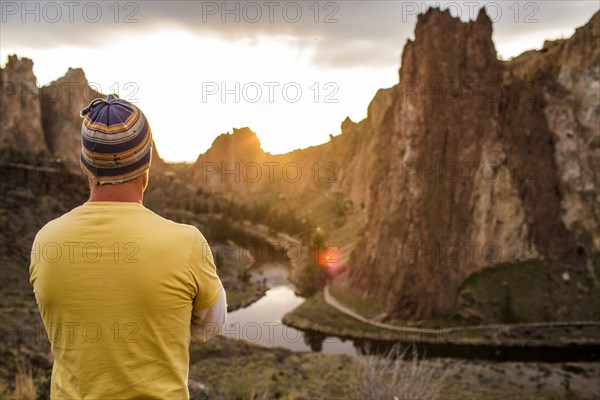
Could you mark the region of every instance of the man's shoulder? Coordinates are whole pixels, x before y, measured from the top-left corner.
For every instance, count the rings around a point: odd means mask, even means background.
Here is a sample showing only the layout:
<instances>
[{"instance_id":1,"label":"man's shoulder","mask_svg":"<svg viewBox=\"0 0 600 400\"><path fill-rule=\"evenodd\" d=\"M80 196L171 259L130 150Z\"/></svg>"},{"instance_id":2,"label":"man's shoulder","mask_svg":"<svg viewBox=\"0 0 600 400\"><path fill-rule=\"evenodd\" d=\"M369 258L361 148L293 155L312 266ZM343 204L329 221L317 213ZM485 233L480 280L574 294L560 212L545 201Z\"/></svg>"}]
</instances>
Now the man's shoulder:
<instances>
[{"instance_id":1,"label":"man's shoulder","mask_svg":"<svg viewBox=\"0 0 600 400\"><path fill-rule=\"evenodd\" d=\"M176 222L160 215L149 209L144 207L144 221L142 225L158 233L157 238L167 244L175 244L179 247L184 246L193 247L197 246L202 247L207 247L207 242L205 238L197 227L193 225Z\"/></svg>"},{"instance_id":2,"label":"man's shoulder","mask_svg":"<svg viewBox=\"0 0 600 400\"><path fill-rule=\"evenodd\" d=\"M148 214L147 218L151 218L152 222L147 225L157 232L156 239L166 246L175 246L179 248L189 248L191 249L204 248L208 247L208 242L200 231L196 226L182 223L176 222L153 212L152 210L146 209Z\"/></svg>"},{"instance_id":3,"label":"man's shoulder","mask_svg":"<svg viewBox=\"0 0 600 400\"><path fill-rule=\"evenodd\" d=\"M121 222L133 226L137 226L153 234L159 240L171 243L175 242L181 245L193 245L199 242L202 246L206 241L196 226L176 222L164 217L145 207L140 207L138 212L132 220ZM88 232L86 225L90 224L88 212L84 206L78 206L62 215L46 223L38 232L35 239L36 242L41 242L54 241L61 238L77 235L77 232Z\"/></svg>"},{"instance_id":4,"label":"man's shoulder","mask_svg":"<svg viewBox=\"0 0 600 400\"><path fill-rule=\"evenodd\" d=\"M37 236L40 237L44 236L46 234L53 234L62 227L68 225L72 219L78 212L81 207L82 206L78 206L58 217L49 221L38 231Z\"/></svg>"},{"instance_id":5,"label":"man's shoulder","mask_svg":"<svg viewBox=\"0 0 600 400\"><path fill-rule=\"evenodd\" d=\"M145 208L147 212L149 218L152 218L154 222L162 226L166 229L177 231L189 235L193 238L194 235L201 234L197 227L187 224L176 222L172 220L162 216L149 209Z\"/></svg>"}]
</instances>

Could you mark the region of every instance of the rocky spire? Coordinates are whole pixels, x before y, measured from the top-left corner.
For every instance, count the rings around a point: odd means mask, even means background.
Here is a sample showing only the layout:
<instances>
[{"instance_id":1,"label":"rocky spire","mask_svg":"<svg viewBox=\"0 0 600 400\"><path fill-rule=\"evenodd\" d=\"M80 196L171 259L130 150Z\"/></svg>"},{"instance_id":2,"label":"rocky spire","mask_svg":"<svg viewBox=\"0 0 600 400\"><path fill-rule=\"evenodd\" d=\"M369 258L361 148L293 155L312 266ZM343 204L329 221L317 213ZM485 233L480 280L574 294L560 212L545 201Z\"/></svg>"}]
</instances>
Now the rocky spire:
<instances>
[{"instance_id":1,"label":"rocky spire","mask_svg":"<svg viewBox=\"0 0 600 400\"><path fill-rule=\"evenodd\" d=\"M418 18L414 41L408 41L403 53L399 84L394 88L393 101L379 127L378 160L370 186L367 230L352 256L350 277L353 285L384 303L391 315L408 319L432 318L451 315L459 286L468 275L487 265L533 258L550 258L581 268L599 248L597 197L598 181L592 183L591 152L583 143L597 143L599 128L591 124L594 114L577 108L597 109L598 66L577 66L577 79L566 78L565 66L591 59L586 53L597 47L591 34L585 39L580 31L552 52L569 52L569 58L555 55L536 54L536 63L522 60L502 64L497 58L492 39L492 23L482 10L475 21L463 23L445 11L430 9ZM570 167L565 153L569 147L556 145L557 133L567 129L560 124L570 115L576 116L568 126L570 134L579 140L578 168ZM565 218L566 204L578 212L572 214L574 222ZM586 44L575 47L570 42L586 40ZM574 182L568 175L581 177ZM521 73L526 68L535 70Z\"/></svg>"},{"instance_id":2,"label":"rocky spire","mask_svg":"<svg viewBox=\"0 0 600 400\"><path fill-rule=\"evenodd\" d=\"M18 152L47 153L48 149L45 143L41 121L41 111L39 90L37 86L36 78L33 72L33 61L27 58L19 58L15 55L10 55L5 68L0 68L0 150L6 151L10 150Z\"/></svg>"}]
</instances>

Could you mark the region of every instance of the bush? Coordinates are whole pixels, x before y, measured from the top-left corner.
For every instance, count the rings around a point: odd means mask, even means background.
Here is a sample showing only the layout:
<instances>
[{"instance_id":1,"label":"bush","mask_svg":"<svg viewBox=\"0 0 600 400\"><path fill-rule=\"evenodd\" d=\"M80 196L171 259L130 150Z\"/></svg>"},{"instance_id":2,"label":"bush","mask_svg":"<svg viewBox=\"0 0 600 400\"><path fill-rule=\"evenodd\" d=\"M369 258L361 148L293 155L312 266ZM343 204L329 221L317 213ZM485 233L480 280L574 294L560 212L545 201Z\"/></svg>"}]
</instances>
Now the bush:
<instances>
[{"instance_id":1,"label":"bush","mask_svg":"<svg viewBox=\"0 0 600 400\"><path fill-rule=\"evenodd\" d=\"M446 377L446 373L441 371L440 361L434 361L419 359L416 346L412 345L412 359L407 359L407 349L400 351L400 347L396 346L383 356L372 355L359 357L359 364L354 382L354 391L357 399L364 400L392 399L397 400L411 399L430 400L437 399Z\"/></svg>"},{"instance_id":2,"label":"bush","mask_svg":"<svg viewBox=\"0 0 600 400\"><path fill-rule=\"evenodd\" d=\"M296 290L300 296L307 297L311 296L321 290L322 290L326 283L327 277L327 273L324 267L317 264L311 261L310 261L305 264L294 269L291 279L296 286Z\"/></svg>"}]
</instances>

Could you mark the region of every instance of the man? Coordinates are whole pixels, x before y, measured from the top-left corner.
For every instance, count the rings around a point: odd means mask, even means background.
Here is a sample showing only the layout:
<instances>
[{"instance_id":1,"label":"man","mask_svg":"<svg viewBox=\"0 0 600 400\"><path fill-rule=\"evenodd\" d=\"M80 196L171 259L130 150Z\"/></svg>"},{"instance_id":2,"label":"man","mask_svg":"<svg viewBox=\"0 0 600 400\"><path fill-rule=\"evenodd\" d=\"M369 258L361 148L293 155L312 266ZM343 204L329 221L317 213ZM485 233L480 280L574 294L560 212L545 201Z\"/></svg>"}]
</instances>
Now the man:
<instances>
[{"instance_id":1,"label":"man","mask_svg":"<svg viewBox=\"0 0 600 400\"><path fill-rule=\"evenodd\" d=\"M195 227L176 223L160 217L142 205L143 194L147 186L152 149L151 129L143 113L133 104L111 95L106 99L95 99L83 111L81 166L89 177L90 197L87 202L44 226L35 238L31 254L30 279L51 344L54 360L50 398L128 399L133 398L188 399L189 344L191 334L203 341L221 332L226 318L226 296L206 240Z\"/></svg>"}]
</instances>

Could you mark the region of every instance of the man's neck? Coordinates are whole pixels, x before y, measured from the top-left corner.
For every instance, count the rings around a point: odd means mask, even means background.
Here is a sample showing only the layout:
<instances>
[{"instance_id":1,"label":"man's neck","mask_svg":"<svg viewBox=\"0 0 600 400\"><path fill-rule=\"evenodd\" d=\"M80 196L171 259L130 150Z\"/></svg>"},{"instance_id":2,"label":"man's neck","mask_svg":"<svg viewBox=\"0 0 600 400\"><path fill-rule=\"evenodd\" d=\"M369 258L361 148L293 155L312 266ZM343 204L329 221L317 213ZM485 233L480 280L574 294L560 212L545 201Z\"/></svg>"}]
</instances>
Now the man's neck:
<instances>
[{"instance_id":1,"label":"man's neck","mask_svg":"<svg viewBox=\"0 0 600 400\"><path fill-rule=\"evenodd\" d=\"M105 201L116 202L132 202L141 204L143 199L143 191L141 185L136 181L128 182L116 185L109 184L105 185L97 185L93 183L90 184L90 195L89 202Z\"/></svg>"}]
</instances>

